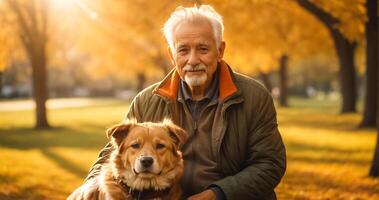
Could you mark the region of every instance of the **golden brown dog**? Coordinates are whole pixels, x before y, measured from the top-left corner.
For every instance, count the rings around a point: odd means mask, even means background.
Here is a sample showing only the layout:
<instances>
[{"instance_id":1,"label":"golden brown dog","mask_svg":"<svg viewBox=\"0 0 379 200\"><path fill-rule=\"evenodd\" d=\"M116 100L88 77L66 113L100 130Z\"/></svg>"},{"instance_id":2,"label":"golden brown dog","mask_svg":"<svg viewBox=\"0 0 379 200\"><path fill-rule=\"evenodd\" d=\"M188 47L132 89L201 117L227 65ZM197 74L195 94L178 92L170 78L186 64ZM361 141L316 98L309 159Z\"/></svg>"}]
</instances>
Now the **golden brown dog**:
<instances>
[{"instance_id":1,"label":"golden brown dog","mask_svg":"<svg viewBox=\"0 0 379 200\"><path fill-rule=\"evenodd\" d=\"M181 194L181 190L178 182L183 172L183 161L181 153L179 150L179 145L184 143L187 138L187 133L169 120L165 120L161 123L154 123L148 122L142 123L138 123L134 120L129 120L107 130L107 135L110 139L114 149L112 152L108 163L103 165L101 169L101 173L98 177L99 188L98 199L103 200L148 199L175 200L179 199Z\"/></svg>"}]
</instances>

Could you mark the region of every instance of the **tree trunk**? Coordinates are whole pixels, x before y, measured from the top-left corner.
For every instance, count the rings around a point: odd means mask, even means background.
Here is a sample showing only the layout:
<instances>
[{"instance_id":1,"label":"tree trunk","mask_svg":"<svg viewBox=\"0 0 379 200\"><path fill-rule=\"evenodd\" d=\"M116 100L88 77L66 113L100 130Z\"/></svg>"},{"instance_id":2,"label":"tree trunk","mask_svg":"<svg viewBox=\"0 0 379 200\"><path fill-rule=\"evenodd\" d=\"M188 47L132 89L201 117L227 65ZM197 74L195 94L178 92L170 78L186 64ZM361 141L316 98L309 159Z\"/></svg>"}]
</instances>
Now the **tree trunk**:
<instances>
[{"instance_id":1,"label":"tree trunk","mask_svg":"<svg viewBox=\"0 0 379 200\"><path fill-rule=\"evenodd\" d=\"M49 128L47 117L46 102L48 97L47 86L47 77L46 62L46 58L45 47L41 45L39 48L37 46L35 53L34 51L30 57L32 67L33 85L33 95L35 102L36 108L35 106L36 112L36 121L35 128Z\"/></svg>"},{"instance_id":2,"label":"tree trunk","mask_svg":"<svg viewBox=\"0 0 379 200\"><path fill-rule=\"evenodd\" d=\"M374 154L370 170L369 175L369 176L374 177L379 177L379 126L378 128L377 137L375 151L374 149Z\"/></svg>"},{"instance_id":3,"label":"tree trunk","mask_svg":"<svg viewBox=\"0 0 379 200\"><path fill-rule=\"evenodd\" d=\"M368 0L366 3L366 7L368 15L368 20L366 23L366 88L365 97L363 118L360 127L375 127L377 118L377 110L378 92L377 85L378 79L377 75L378 71L378 24L377 9L378 5L377 0Z\"/></svg>"},{"instance_id":4,"label":"tree trunk","mask_svg":"<svg viewBox=\"0 0 379 200\"><path fill-rule=\"evenodd\" d=\"M343 37L339 31L333 29L331 32L335 45L340 65L339 69L340 79L340 87L342 98L342 104L341 113L345 113L356 112L357 91L356 84L356 70L354 66L354 52L356 47L356 43L351 43L347 38Z\"/></svg>"},{"instance_id":5,"label":"tree trunk","mask_svg":"<svg viewBox=\"0 0 379 200\"><path fill-rule=\"evenodd\" d=\"M47 72L46 68L47 58L46 52L47 36L47 13L48 1L27 1L20 3L19 1L7 0L6 2L17 16L17 22L20 28L19 37L27 54L32 68L33 86L33 95L36 107L36 121L35 128L50 128L47 120L46 103L48 97L47 92ZM41 9L36 9L38 5Z\"/></svg>"},{"instance_id":6,"label":"tree trunk","mask_svg":"<svg viewBox=\"0 0 379 200\"><path fill-rule=\"evenodd\" d=\"M372 177L379 177L379 105L378 105L377 106L377 120L376 124L377 128L377 136L376 145L374 153L374 155L372 163L369 174ZM379 94L379 71L378 69L377 76L377 87L378 91L377 91ZM379 59L378 57L377 59ZM379 104L379 102L376 103L378 103Z\"/></svg>"},{"instance_id":7,"label":"tree trunk","mask_svg":"<svg viewBox=\"0 0 379 200\"><path fill-rule=\"evenodd\" d=\"M137 90L138 92L143 90L145 86L146 78L144 74L142 73L138 73L137 76L137 82L138 80L137 86Z\"/></svg>"},{"instance_id":8,"label":"tree trunk","mask_svg":"<svg viewBox=\"0 0 379 200\"><path fill-rule=\"evenodd\" d=\"M3 71L0 71L0 99L2 97L2 93L3 83Z\"/></svg>"},{"instance_id":9,"label":"tree trunk","mask_svg":"<svg viewBox=\"0 0 379 200\"><path fill-rule=\"evenodd\" d=\"M280 94L279 101L280 105L284 107L288 107L288 87L287 82L288 66L288 56L286 55L282 55L280 58L279 64L280 64L279 72L280 80Z\"/></svg>"},{"instance_id":10,"label":"tree trunk","mask_svg":"<svg viewBox=\"0 0 379 200\"><path fill-rule=\"evenodd\" d=\"M263 83L269 92L273 91L272 90L272 85L270 79L270 73L266 73L261 71L259 73L260 78L262 79Z\"/></svg>"},{"instance_id":11,"label":"tree trunk","mask_svg":"<svg viewBox=\"0 0 379 200\"><path fill-rule=\"evenodd\" d=\"M342 100L342 105L341 112L344 113L352 112L356 112L357 91L356 84L356 71L354 65L355 61L354 53L356 46L355 42L351 42L336 28L340 21L325 11L316 6L308 0L297 0L298 4L318 18L328 29L333 39L339 61L340 80Z\"/></svg>"},{"instance_id":12,"label":"tree trunk","mask_svg":"<svg viewBox=\"0 0 379 200\"><path fill-rule=\"evenodd\" d=\"M370 170L369 175L373 177L379 177L379 106L379 102L375 102L377 103L377 114L376 112L377 117L376 121L377 131L377 136L376 145L374 153L374 155L372 163ZM376 8L375 14L374 17L376 17L376 32L378 28L378 5L376 0L368 0L369 7L376 2L376 5L372 7ZM378 69L376 73L377 75L376 83L377 87L377 94L379 94L379 71ZM374 15L370 15L372 11L373 10L368 9L369 20L371 19L370 16L372 17ZM373 44L374 45L376 44L376 51L379 44L379 42L376 36L376 43ZM376 65L378 68L378 62L379 57L376 57ZM377 53L376 56L378 55Z\"/></svg>"}]
</instances>

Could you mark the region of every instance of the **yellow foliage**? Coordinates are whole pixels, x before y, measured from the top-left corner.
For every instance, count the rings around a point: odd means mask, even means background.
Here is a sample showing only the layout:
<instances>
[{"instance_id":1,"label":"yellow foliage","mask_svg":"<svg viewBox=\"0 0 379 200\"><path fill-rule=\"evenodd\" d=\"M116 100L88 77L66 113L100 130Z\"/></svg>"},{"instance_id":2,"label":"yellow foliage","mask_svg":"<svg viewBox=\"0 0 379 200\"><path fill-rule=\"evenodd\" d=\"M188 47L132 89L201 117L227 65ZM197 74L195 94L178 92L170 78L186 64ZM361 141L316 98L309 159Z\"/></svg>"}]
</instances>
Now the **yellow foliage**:
<instances>
[{"instance_id":1,"label":"yellow foliage","mask_svg":"<svg viewBox=\"0 0 379 200\"><path fill-rule=\"evenodd\" d=\"M175 1L165 0L159 1L135 0L51 0L48 22L49 44L48 42L49 67L54 67L62 69L79 65L86 69L86 76L98 79L109 77L120 80L127 78L132 80L138 72L145 74L148 79L159 80L172 67L167 54L167 44L162 35L161 28L171 12L179 5L191 6L195 3L191 1ZM208 0L201 3L213 5L222 15L225 23L226 61L239 71L250 74L277 70L279 57L284 54L288 55L291 62L297 62L311 56L326 55L332 60L334 56L334 47L328 31L315 17L297 5L294 0L277 1L261 0L245 0L237 1L215 0ZM342 22L337 27L350 39L361 43L366 12L363 4L365 0L338 0L334 1L324 0L312 0L315 4L330 13ZM9 41L20 41L18 27L13 23L7 23L0 31L0 38L7 28L12 31L5 39ZM0 10L5 12L9 22L14 22L15 17L2 2ZM0 47L1 60L10 56L2 49L6 47ZM23 6L33 1L18 0ZM40 3L44 1L32 0ZM22 50L18 47L13 49Z\"/></svg>"},{"instance_id":2,"label":"yellow foliage","mask_svg":"<svg viewBox=\"0 0 379 200\"><path fill-rule=\"evenodd\" d=\"M332 0L334 1L326 0L313 0L312 2L333 16L337 18L340 22L336 27L351 41L362 42L364 35L364 29L365 29L364 25L367 20L367 15L365 7L365 0Z\"/></svg>"},{"instance_id":3,"label":"yellow foliage","mask_svg":"<svg viewBox=\"0 0 379 200\"><path fill-rule=\"evenodd\" d=\"M327 54L331 57L334 57L333 44L325 27L316 19L306 11L292 1L239 1L231 3L215 3L218 9L224 17L227 47L226 52L226 58L231 63L240 71L255 74L259 72L268 72L277 70L279 65L278 60L281 55L285 54L289 56L291 62L296 62L312 55Z\"/></svg>"}]
</instances>

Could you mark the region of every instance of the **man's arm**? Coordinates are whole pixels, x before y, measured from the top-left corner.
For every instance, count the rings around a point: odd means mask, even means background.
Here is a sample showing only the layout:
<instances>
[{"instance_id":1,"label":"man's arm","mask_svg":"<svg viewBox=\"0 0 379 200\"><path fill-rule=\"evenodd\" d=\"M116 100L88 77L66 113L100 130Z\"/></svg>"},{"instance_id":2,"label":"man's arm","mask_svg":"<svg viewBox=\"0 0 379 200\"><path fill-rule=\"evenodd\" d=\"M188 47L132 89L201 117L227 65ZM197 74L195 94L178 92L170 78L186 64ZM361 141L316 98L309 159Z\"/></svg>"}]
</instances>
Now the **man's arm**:
<instances>
[{"instance_id":1,"label":"man's arm","mask_svg":"<svg viewBox=\"0 0 379 200\"><path fill-rule=\"evenodd\" d=\"M275 199L274 193L274 189L279 183L286 169L286 155L284 145L277 127L276 113L272 98L269 94L266 94L259 107L257 125L251 128L248 138L248 156L246 161L247 165L245 168L235 175L226 177L225 178L212 184L220 187L228 199Z\"/></svg>"},{"instance_id":2,"label":"man's arm","mask_svg":"<svg viewBox=\"0 0 379 200\"><path fill-rule=\"evenodd\" d=\"M96 161L92 166L85 180L85 182L88 180L98 176L100 174L101 166L108 160L111 153L113 149L113 147L111 143L109 142L100 152Z\"/></svg>"}]
</instances>

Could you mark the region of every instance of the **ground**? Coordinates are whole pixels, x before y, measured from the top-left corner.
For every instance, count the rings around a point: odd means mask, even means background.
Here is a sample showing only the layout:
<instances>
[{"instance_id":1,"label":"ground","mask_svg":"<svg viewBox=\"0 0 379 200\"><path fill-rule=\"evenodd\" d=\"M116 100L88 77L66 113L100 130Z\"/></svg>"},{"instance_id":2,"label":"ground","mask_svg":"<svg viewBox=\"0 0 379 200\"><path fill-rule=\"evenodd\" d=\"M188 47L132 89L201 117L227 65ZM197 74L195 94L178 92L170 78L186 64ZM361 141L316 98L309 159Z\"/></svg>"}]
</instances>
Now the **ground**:
<instances>
[{"instance_id":1,"label":"ground","mask_svg":"<svg viewBox=\"0 0 379 200\"><path fill-rule=\"evenodd\" d=\"M29 199L65 199L72 190L81 184L91 165L96 159L98 152L108 142L105 133L106 128L121 121L128 109L128 101L108 99L63 99L50 101L48 116L50 121L54 128L50 130L32 130L34 115L31 102L25 101L0 102L0 200ZM282 181L276 190L279 199L379 199L379 179L374 179L367 176L373 154L376 136L375 129L355 129L360 120L360 114L352 114L342 115L338 114L338 102L298 99L291 99L292 108L278 108L278 115L279 126L287 151L288 164L286 173Z\"/></svg>"}]
</instances>

